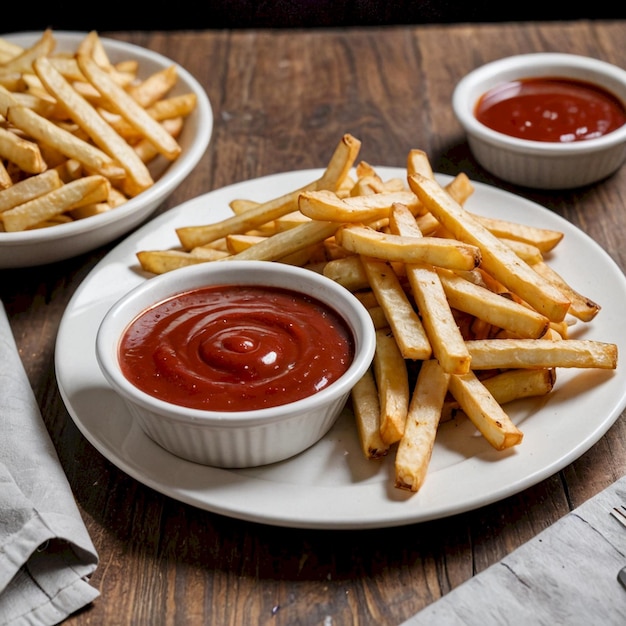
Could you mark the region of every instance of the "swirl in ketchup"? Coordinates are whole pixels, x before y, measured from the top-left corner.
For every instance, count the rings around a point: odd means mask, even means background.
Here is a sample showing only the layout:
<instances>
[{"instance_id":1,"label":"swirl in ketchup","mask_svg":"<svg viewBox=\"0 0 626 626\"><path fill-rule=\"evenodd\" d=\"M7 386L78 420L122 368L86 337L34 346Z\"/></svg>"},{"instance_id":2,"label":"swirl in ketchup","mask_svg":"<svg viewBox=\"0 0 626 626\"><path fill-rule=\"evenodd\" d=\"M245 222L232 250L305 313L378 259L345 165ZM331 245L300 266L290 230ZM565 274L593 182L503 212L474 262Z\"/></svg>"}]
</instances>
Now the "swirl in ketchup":
<instances>
[{"instance_id":1,"label":"swirl in ketchup","mask_svg":"<svg viewBox=\"0 0 626 626\"><path fill-rule=\"evenodd\" d=\"M145 311L130 324L122 338L119 351L120 365L125 376L140 389L165 401L192 408L216 411L246 411L286 404L311 395L329 386L348 369L354 357L354 339L343 318L328 306L313 298L292 290L259 286L220 285L191 290L174 296Z\"/></svg>"},{"instance_id":2,"label":"swirl in ketchup","mask_svg":"<svg viewBox=\"0 0 626 626\"><path fill-rule=\"evenodd\" d=\"M479 100L475 109L475 117L487 127L510 136L534 141L567 143L597 138L614 131L626 123L626 109L623 103L612 94L598 86L583 81L554 77L540 77L524 79L499 85L486 92Z\"/></svg>"}]
</instances>

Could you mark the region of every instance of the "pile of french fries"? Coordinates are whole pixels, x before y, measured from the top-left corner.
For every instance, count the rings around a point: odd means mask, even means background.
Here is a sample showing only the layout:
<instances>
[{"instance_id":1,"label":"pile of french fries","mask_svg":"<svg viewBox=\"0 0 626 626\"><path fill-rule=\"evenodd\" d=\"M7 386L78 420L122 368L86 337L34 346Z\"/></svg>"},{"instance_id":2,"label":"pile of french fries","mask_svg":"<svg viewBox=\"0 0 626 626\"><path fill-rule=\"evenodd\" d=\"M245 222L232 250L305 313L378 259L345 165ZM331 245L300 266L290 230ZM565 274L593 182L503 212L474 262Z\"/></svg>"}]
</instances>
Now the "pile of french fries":
<instances>
[{"instance_id":1,"label":"pile of french fries","mask_svg":"<svg viewBox=\"0 0 626 626\"><path fill-rule=\"evenodd\" d=\"M425 481L439 423L453 415L465 415L494 449L505 450L522 443L523 434L502 407L519 398L546 395L554 388L557 368L617 368L616 344L570 338L570 324L590 322L600 310L599 305L577 292L546 263L546 256L563 238L562 232L482 217L463 208L474 188L465 174L459 174L444 188L435 180L427 154L415 149L408 154L406 179L383 180L372 166L358 159L361 142L350 135L343 136L321 177L304 187L263 203L241 198L230 203L234 215L219 222L177 228L180 247L163 250L141 250L136 254L143 270L157 275L189 264L244 259L268 260L296 264L324 274L352 291L368 309L376 327L377 345L372 366L352 390L351 400L363 452L369 460L384 457L395 448L395 487L416 493Z\"/></svg>"},{"instance_id":2,"label":"pile of french fries","mask_svg":"<svg viewBox=\"0 0 626 626\"><path fill-rule=\"evenodd\" d=\"M132 59L113 64L108 57L102 41L95 31L88 33L72 53L57 52L54 32L49 29L30 47L22 48L0 37L0 230L12 232L45 227L84 218L115 208L150 187L155 183L149 165L160 155L170 162L178 158L182 150L177 140L187 117L196 107L196 94L169 95L178 80L176 65L170 66L140 80L138 62Z\"/></svg>"}]
</instances>

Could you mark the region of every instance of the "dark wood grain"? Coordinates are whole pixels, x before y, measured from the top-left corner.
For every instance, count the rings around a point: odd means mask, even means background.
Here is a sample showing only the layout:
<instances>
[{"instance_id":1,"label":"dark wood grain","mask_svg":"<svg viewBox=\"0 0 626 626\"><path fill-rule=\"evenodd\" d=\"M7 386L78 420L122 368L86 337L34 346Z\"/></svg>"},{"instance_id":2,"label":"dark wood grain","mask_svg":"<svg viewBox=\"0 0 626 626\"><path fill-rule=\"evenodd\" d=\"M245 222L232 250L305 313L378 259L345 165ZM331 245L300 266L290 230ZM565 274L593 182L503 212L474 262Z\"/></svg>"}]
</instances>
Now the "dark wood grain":
<instances>
[{"instance_id":1,"label":"dark wood grain","mask_svg":"<svg viewBox=\"0 0 626 626\"><path fill-rule=\"evenodd\" d=\"M626 473L626 425L623 416L595 446L564 470L520 494L469 513L403 528L360 531L312 531L277 528L221 517L175 501L133 480L101 456L78 432L58 395L53 366L55 336L66 304L90 270L116 242L94 252L45 267L0 271L0 295L7 309L26 370L101 560L92 582L102 593L94 605L67 621L75 625L269 624L276 626L397 624L491 565ZM331 30L116 32L109 35L159 51L186 66L205 87L213 105L215 125L211 146L197 168L157 213L205 192L237 181L288 170L324 166L342 133L350 132L363 141L361 157L372 164L402 166L411 147L426 149L437 171L453 174L463 170L476 180L494 184L536 201L575 223L603 246L622 268L626 268L626 168L599 185L570 192L537 193L501 183L480 169L473 160L449 105L454 84L470 69L498 57L531 51L560 51L591 55L626 67L626 22L579 21L568 23L433 25Z\"/></svg>"}]
</instances>

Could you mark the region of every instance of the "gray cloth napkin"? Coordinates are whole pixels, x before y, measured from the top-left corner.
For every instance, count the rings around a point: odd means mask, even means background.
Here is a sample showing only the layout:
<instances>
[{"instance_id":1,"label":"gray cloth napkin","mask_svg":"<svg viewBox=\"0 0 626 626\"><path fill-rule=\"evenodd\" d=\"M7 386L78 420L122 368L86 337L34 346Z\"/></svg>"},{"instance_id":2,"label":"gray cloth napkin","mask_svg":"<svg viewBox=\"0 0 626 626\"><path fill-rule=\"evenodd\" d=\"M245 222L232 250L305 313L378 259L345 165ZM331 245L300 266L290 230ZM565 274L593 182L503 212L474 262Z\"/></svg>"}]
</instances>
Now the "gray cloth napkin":
<instances>
[{"instance_id":1,"label":"gray cloth napkin","mask_svg":"<svg viewBox=\"0 0 626 626\"><path fill-rule=\"evenodd\" d=\"M401 626L496 626L557 625L578 626L626 624L626 591L617 580L618 571L626 565L626 530L610 513L611 509L626 501L626 476L622 478L562 518L498 562L456 588L406 621Z\"/></svg>"},{"instance_id":2,"label":"gray cloth napkin","mask_svg":"<svg viewBox=\"0 0 626 626\"><path fill-rule=\"evenodd\" d=\"M70 487L44 423L18 352L4 308L0 302L0 625L50 625L57 624L98 597L100 593L88 582L98 563L98 557L79 512Z\"/></svg>"}]
</instances>

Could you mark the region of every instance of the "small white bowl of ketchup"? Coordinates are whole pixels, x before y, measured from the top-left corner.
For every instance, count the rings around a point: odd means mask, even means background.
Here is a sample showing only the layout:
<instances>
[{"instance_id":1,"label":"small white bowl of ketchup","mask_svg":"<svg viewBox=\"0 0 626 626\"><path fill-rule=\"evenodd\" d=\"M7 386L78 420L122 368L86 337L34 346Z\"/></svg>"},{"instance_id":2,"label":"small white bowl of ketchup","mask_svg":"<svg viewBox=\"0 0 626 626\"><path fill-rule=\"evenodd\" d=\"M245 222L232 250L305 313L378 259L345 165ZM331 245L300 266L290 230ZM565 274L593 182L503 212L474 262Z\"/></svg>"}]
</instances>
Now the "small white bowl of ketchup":
<instances>
[{"instance_id":1,"label":"small white bowl of ketchup","mask_svg":"<svg viewBox=\"0 0 626 626\"><path fill-rule=\"evenodd\" d=\"M251 467L284 460L315 444L333 426L348 398L352 388L370 366L375 351L375 333L371 317L355 296L336 282L310 270L281 263L249 261L223 261L183 268L148 279L123 297L105 315L96 338L96 356L105 378L125 401L132 416L150 438L175 455L202 464L223 467Z\"/></svg>"},{"instance_id":2,"label":"small white bowl of ketchup","mask_svg":"<svg viewBox=\"0 0 626 626\"><path fill-rule=\"evenodd\" d=\"M454 89L452 104L456 117L466 132L469 146L476 160L488 171L503 180L522 186L540 189L568 189L588 185L606 178L619 169L626 157L626 71L612 64L593 58L561 53L534 53L504 58L481 66L464 77Z\"/></svg>"}]
</instances>

